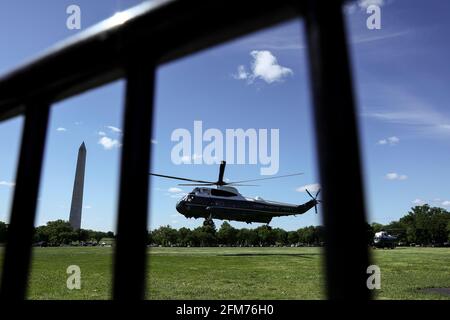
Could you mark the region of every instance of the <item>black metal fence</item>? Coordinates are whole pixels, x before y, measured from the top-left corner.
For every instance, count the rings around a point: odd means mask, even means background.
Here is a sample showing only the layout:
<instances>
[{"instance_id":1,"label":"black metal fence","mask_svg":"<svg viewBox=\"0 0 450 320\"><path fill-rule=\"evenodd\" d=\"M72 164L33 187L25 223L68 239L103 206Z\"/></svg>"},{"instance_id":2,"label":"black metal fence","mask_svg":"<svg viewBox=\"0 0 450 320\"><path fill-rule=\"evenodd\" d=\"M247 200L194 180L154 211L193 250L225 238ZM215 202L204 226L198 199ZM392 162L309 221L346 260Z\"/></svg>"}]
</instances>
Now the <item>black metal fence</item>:
<instances>
[{"instance_id":1,"label":"black metal fence","mask_svg":"<svg viewBox=\"0 0 450 320\"><path fill-rule=\"evenodd\" d=\"M56 102L121 78L127 81L123 124L124 130L121 166L117 232L117 245L115 251L113 289L113 299L143 299L145 290L147 215L149 189L150 135L152 130L153 98L155 69L158 65L291 18L299 17L305 20L308 45L321 182L323 186L323 210L326 235L325 262L327 297L331 299L367 300L371 296L366 284L369 255L366 243L365 213L357 129L345 29L342 11L342 1L318 0L268 0L248 1L226 0L164 0L145 3L103 22L68 40L34 61L0 78L0 121L23 114L25 118L2 277L0 296L4 299L25 299L27 286L36 206L50 106ZM349 233L353 234L351 248L347 247Z\"/></svg>"}]
</instances>

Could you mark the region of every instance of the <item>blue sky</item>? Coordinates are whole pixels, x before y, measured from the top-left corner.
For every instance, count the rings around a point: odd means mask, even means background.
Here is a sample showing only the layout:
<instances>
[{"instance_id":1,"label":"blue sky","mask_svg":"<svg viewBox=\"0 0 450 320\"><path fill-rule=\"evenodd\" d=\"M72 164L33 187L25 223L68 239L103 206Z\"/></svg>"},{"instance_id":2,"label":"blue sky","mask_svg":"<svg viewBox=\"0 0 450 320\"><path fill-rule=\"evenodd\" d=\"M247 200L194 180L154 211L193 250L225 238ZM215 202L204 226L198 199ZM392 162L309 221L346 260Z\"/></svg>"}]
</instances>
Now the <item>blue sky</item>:
<instances>
[{"instance_id":1,"label":"blue sky","mask_svg":"<svg viewBox=\"0 0 450 320\"><path fill-rule=\"evenodd\" d=\"M446 35L449 28L450 3L442 1L376 0L381 7L381 30L367 30L365 6L369 1L361 1L346 9L346 16L361 137L366 195L370 220L385 223L400 218L411 206L425 202L446 208L450 208L450 195L447 188L450 172L447 168L450 158L450 113L447 109L450 94L446 87L450 79L450 68L447 60L450 50ZM201 120L205 129L280 129L279 174L305 172L302 176L264 182L257 187L243 187L239 190L245 195L292 203L302 203L308 200L306 193L298 191L306 185L319 183L312 117L312 107L303 21L293 20L159 67L157 73L155 104L155 126L153 136L152 171L161 173L208 180L217 178L218 165L172 164L171 151L176 143L170 140L174 129L183 128L193 131L194 120ZM118 81L57 104L52 108L38 207L37 226L54 219L68 219L77 151L84 140L87 147L87 163L82 227L103 230L115 230L124 82ZM141 1L48 1L10 1L0 12L0 44L5 49L0 50L0 74L4 73L78 31L66 29L66 7L71 4L80 5L83 29ZM0 220L7 221L11 202L22 119L18 118L0 124ZM199 226L203 221L184 218L175 211L175 203L188 188L177 186L175 181L151 178L150 219L152 228L170 223L174 228ZM274 219L270 225L290 230L321 222L320 216L311 211L302 216ZM260 178L260 164L227 165L225 177L231 180ZM249 226L242 223L232 223L238 227Z\"/></svg>"}]
</instances>

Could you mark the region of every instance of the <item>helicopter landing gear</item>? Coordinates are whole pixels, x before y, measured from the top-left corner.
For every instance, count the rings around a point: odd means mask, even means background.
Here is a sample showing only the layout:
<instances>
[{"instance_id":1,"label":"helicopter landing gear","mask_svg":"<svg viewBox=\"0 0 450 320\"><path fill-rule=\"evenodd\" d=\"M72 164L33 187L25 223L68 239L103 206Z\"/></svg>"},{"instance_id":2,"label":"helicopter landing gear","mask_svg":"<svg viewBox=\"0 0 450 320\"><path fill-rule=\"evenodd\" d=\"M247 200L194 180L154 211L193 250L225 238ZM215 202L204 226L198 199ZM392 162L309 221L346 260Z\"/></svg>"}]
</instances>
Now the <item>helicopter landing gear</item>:
<instances>
[{"instance_id":1,"label":"helicopter landing gear","mask_svg":"<svg viewBox=\"0 0 450 320\"><path fill-rule=\"evenodd\" d=\"M204 223L203 221L203 225L204 227L208 226L212 226L210 227L215 228L215 225L211 215L209 217L205 218Z\"/></svg>"}]
</instances>

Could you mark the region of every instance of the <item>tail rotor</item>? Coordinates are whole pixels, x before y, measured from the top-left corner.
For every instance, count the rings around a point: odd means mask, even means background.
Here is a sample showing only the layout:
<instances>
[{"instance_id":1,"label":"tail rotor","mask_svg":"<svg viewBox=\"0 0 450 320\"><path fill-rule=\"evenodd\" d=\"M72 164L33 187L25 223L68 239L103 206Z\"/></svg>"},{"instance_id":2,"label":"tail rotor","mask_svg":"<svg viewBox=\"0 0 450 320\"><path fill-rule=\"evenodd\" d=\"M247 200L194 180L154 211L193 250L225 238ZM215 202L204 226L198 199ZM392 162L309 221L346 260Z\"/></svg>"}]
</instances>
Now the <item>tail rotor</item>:
<instances>
[{"instance_id":1,"label":"tail rotor","mask_svg":"<svg viewBox=\"0 0 450 320\"><path fill-rule=\"evenodd\" d=\"M321 189L318 190L315 196L313 196L306 188L305 190L315 203L314 206L315 211L316 215L318 212L317 208L317 204L321 203L322 201L317 199L317 198L321 191Z\"/></svg>"}]
</instances>

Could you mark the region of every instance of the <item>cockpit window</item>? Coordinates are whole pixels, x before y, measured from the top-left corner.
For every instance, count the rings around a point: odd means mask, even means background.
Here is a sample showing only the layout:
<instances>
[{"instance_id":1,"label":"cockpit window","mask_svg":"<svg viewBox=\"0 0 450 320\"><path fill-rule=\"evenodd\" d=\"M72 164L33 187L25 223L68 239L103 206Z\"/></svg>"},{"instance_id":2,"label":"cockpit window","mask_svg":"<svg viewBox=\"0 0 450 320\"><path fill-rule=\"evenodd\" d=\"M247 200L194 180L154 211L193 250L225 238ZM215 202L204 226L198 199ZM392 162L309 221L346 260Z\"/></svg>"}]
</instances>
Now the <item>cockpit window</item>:
<instances>
[{"instance_id":1,"label":"cockpit window","mask_svg":"<svg viewBox=\"0 0 450 320\"><path fill-rule=\"evenodd\" d=\"M212 189L211 191L211 195L215 196L228 197L232 197L237 195L235 194L227 191L216 189Z\"/></svg>"},{"instance_id":2,"label":"cockpit window","mask_svg":"<svg viewBox=\"0 0 450 320\"><path fill-rule=\"evenodd\" d=\"M192 192L189 194L196 194L209 195L210 193L210 189L206 188L194 188Z\"/></svg>"}]
</instances>

